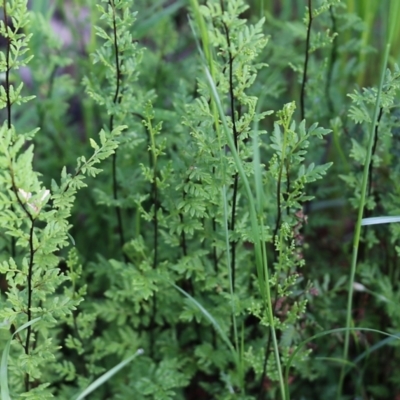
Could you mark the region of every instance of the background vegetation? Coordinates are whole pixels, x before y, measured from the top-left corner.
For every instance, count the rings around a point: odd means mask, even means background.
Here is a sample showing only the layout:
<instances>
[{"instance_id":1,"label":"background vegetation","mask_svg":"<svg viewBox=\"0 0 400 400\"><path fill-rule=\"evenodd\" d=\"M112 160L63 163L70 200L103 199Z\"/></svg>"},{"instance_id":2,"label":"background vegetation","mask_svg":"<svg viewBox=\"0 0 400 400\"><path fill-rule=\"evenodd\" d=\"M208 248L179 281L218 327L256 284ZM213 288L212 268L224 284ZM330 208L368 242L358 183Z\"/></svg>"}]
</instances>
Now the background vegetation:
<instances>
[{"instance_id":1,"label":"background vegetation","mask_svg":"<svg viewBox=\"0 0 400 400\"><path fill-rule=\"evenodd\" d=\"M304 1L184 0L106 0L36 1L12 0L1 2L0 43L0 103L2 123L0 130L0 387L2 399L107 399L393 399L400 396L399 362L400 312L399 262L400 252L399 90L400 2L313 0Z\"/></svg>"}]
</instances>

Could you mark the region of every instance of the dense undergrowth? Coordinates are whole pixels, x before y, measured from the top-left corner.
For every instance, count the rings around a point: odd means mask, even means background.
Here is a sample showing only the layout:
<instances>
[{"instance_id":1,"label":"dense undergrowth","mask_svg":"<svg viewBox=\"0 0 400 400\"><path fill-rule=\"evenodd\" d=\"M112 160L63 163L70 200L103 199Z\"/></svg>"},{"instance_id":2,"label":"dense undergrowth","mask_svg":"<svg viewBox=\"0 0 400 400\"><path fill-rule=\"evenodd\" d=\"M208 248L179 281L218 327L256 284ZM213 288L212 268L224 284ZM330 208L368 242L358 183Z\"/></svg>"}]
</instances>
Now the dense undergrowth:
<instances>
[{"instance_id":1,"label":"dense undergrowth","mask_svg":"<svg viewBox=\"0 0 400 400\"><path fill-rule=\"evenodd\" d=\"M38 1L11 0L2 2L0 29L1 112L0 147L0 338L2 357L0 368L1 399L107 399L393 399L400 395L399 361L400 313L399 261L400 253L400 117L399 106L400 71L396 64L400 5L396 0L376 3L332 0L279 2L231 0L184 1L112 0Z\"/></svg>"}]
</instances>

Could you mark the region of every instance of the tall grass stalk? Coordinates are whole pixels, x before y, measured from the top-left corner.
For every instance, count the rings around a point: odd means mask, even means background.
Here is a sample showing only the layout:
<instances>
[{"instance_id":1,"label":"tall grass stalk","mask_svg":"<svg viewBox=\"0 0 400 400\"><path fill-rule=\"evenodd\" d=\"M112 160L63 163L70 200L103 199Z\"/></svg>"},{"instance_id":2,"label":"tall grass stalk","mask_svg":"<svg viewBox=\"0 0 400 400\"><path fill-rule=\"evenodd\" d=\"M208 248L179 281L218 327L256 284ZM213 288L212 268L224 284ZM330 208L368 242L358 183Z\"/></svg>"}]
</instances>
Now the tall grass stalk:
<instances>
[{"instance_id":1,"label":"tall grass stalk","mask_svg":"<svg viewBox=\"0 0 400 400\"><path fill-rule=\"evenodd\" d=\"M361 40L359 55L359 59L360 65L366 65L366 54L364 50L367 46L370 41L373 30L373 26L375 21L375 17L379 11L380 2L373 1L369 0L364 0L358 4L359 13L363 19L365 24L365 28L362 33ZM358 76L358 83L361 87L365 81L365 76L367 71L364 67Z\"/></svg>"},{"instance_id":2,"label":"tall grass stalk","mask_svg":"<svg viewBox=\"0 0 400 400\"><path fill-rule=\"evenodd\" d=\"M361 234L361 229L364 210L366 200L369 171L369 167L371 162L372 152L374 141L374 133L378 118L379 106L386 69L390 52L391 42L393 35L396 21L393 16L398 15L399 10L399 6L398 2L392 2L390 7L389 32L384 54L379 85L375 104L372 122L370 127L368 147L364 167L362 179L360 201L358 211L358 215L354 234L352 260L349 281L348 299L346 313L346 327L343 353L343 357L346 361L348 356L350 333L350 328L352 321L352 306L354 289L354 285L358 253ZM342 366L337 391L337 400L341 398L345 373L345 366Z\"/></svg>"},{"instance_id":3,"label":"tall grass stalk","mask_svg":"<svg viewBox=\"0 0 400 400\"><path fill-rule=\"evenodd\" d=\"M221 190L221 194L223 205L224 230L225 234L226 251L229 285L231 305L233 331L236 354L238 361L238 371L242 385L241 389L244 390L244 378L243 373L244 369L241 363L243 359L240 355L242 352L239 347L239 339L237 326L235 302L234 297L234 287L232 266L231 262L230 245L228 222L228 205L226 184L224 184ZM214 66L213 53L209 41L208 31L200 11L199 5L197 0L191 0L191 4L194 12L196 22L199 29L203 46L203 50L196 39L197 45L204 64L211 75L212 80L214 83ZM212 99L211 104L214 123L218 143L221 168L224 183L226 180L226 171L224 159L225 159L222 146L221 138L220 125L216 100ZM193 28L193 32L196 38L196 32ZM228 137L231 137L228 132Z\"/></svg>"},{"instance_id":4,"label":"tall grass stalk","mask_svg":"<svg viewBox=\"0 0 400 400\"><path fill-rule=\"evenodd\" d=\"M258 155L258 166L255 162L255 175L257 191L258 195L257 200L259 207L256 206L251 188L241 160L235 146L234 140L230 131L216 86L214 76L213 69L212 54L209 45L208 33L205 24L204 20L200 12L197 0L190 0L195 13L196 22L199 27L205 55L203 62L207 79L211 90L213 112L215 105L218 111L219 117L214 115L216 128L219 124L221 119L223 129L225 134L237 169L240 177L244 185L246 195L249 202L249 210L252 233L254 240L257 274L260 292L266 309L268 320L269 320L273 346L278 373L281 398L285 400L285 385L281 363L273 313L273 305L269 281L269 274L266 249L260 238L260 233L262 230L262 209L263 199L261 186L262 186L260 161ZM226 193L223 188L223 202L226 207ZM239 343L235 337L235 344ZM257 134L254 140L258 141ZM223 168L223 159L220 160ZM224 157L222 151L220 157ZM217 130L217 135L219 134L219 130Z\"/></svg>"},{"instance_id":5,"label":"tall grass stalk","mask_svg":"<svg viewBox=\"0 0 400 400\"><path fill-rule=\"evenodd\" d=\"M388 29L386 39L390 46L390 51L395 59L396 59L399 64L400 60L400 24L398 23L400 18L400 2L397 0L392 0L389 8L388 23Z\"/></svg>"},{"instance_id":6,"label":"tall grass stalk","mask_svg":"<svg viewBox=\"0 0 400 400\"><path fill-rule=\"evenodd\" d=\"M267 316L269 321L272 338L281 394L281 398L285 400L285 384L283 376L275 327L275 323L273 313L273 305L270 286L269 285L269 275L266 250L260 238L260 233L263 226L259 224L263 219L257 217L256 207L250 185L249 181L244 170L242 162L236 149L231 135L217 90L215 83L212 78L208 68L205 68L206 75L210 86L213 98L217 105L222 123L238 173L244 184L245 192L249 202L249 210L252 233L254 240L257 274L260 291L266 308ZM256 175L261 173L261 169L257 167Z\"/></svg>"}]
</instances>

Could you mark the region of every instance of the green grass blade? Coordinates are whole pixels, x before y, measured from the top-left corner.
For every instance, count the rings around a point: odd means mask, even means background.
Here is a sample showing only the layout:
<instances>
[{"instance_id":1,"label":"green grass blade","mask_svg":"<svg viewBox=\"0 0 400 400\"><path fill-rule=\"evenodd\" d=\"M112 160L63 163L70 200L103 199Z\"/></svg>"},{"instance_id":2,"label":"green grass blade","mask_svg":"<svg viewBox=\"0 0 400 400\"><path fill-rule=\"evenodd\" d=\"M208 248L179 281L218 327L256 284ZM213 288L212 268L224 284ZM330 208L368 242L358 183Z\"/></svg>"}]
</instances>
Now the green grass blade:
<instances>
[{"instance_id":1,"label":"green grass blade","mask_svg":"<svg viewBox=\"0 0 400 400\"><path fill-rule=\"evenodd\" d=\"M361 221L361 225L364 226L372 225L383 224L393 223L400 222L400 216L380 216L382 217L377 217L363 218Z\"/></svg>"},{"instance_id":2,"label":"green grass blade","mask_svg":"<svg viewBox=\"0 0 400 400\"><path fill-rule=\"evenodd\" d=\"M221 190L222 192L223 206L224 212L223 217L225 238L226 254L228 273L229 285L231 305L233 326L234 338L236 352L239 352L239 345L237 328L236 315L236 311L234 297L234 293L232 271L231 265L230 248L230 241L228 223L228 207L227 192L226 187L224 184Z\"/></svg>"},{"instance_id":3,"label":"green grass blade","mask_svg":"<svg viewBox=\"0 0 400 400\"><path fill-rule=\"evenodd\" d=\"M400 340L399 334L392 334L382 331L374 329L368 328L338 328L319 333L308 338L301 342L292 353L289 358L285 367L285 381L286 387L287 399L289 399L289 389L288 384L289 380L289 374L292 363L296 356L303 347L308 343L318 338L331 334L335 333L344 332L348 333L357 331L368 332L372 332L384 335L390 338ZM349 365L347 357L342 359L341 363L345 365ZM344 375L347 373L343 367ZM356 365L356 361L351 364Z\"/></svg>"},{"instance_id":4,"label":"green grass blade","mask_svg":"<svg viewBox=\"0 0 400 400\"><path fill-rule=\"evenodd\" d=\"M53 16L55 9L55 4L50 2L49 0L37 0L33 2L32 3L31 7L33 12L40 13L44 16L49 19Z\"/></svg>"},{"instance_id":5,"label":"green grass blade","mask_svg":"<svg viewBox=\"0 0 400 400\"><path fill-rule=\"evenodd\" d=\"M178 286L172 283L172 286L186 297L193 306L197 308L212 325L222 340L226 345L231 352L233 360L239 373L242 373L242 367L240 362L241 358L239 353L237 349L233 345L229 339L227 335L223 330L219 324L209 311L202 306L199 302L188 293L182 289Z\"/></svg>"},{"instance_id":6,"label":"green grass blade","mask_svg":"<svg viewBox=\"0 0 400 400\"><path fill-rule=\"evenodd\" d=\"M395 303L391 300L390 300L381 294L375 292L371 290L370 290L363 285L357 282L355 282L354 285L354 289L355 291L368 293L375 297L379 300L385 302L394 304Z\"/></svg>"},{"instance_id":7,"label":"green grass blade","mask_svg":"<svg viewBox=\"0 0 400 400\"><path fill-rule=\"evenodd\" d=\"M265 245L264 247L259 237L260 227L260 222L257 217L256 206L250 184L245 172L243 165L235 146L234 141L227 124L226 118L217 89L215 84L212 57L212 53L210 48L208 35L204 20L200 12L197 0L190 0L194 10L196 23L199 26L203 43L204 56L206 62L203 62L206 76L211 90L212 106L218 140L220 136L219 128L220 124L219 119L221 120L223 130L225 134L240 178L245 188L245 193L249 203L249 210L252 233L253 233L255 251L257 274L260 292L266 307L270 324L273 346L280 384L281 398L285 399L285 389L277 339L275 331L272 300L269 284L269 276ZM263 196L260 190L260 181L256 176L258 189L258 201L261 205Z\"/></svg>"},{"instance_id":8,"label":"green grass blade","mask_svg":"<svg viewBox=\"0 0 400 400\"><path fill-rule=\"evenodd\" d=\"M378 118L379 107L384 80L390 49L390 43L387 43L384 55L379 85L375 103L374 112L370 128L367 153L363 172L360 201L357 220L354 234L352 259L349 282L348 297L346 313L346 328L350 328L351 324L352 306L356 269L361 232L362 222L366 200L369 171L372 155L372 151L374 143L374 133ZM349 343L350 339L349 331L346 331L345 335L343 353L343 358L346 359L348 358ZM337 392L337 400L340 400L342 392L345 370L342 368L339 380Z\"/></svg>"},{"instance_id":9,"label":"green grass blade","mask_svg":"<svg viewBox=\"0 0 400 400\"><path fill-rule=\"evenodd\" d=\"M315 360L325 361L334 363L338 363L344 365L346 365L352 368L356 367L355 366L354 362L351 362L342 358L332 357L316 357Z\"/></svg>"},{"instance_id":10,"label":"green grass blade","mask_svg":"<svg viewBox=\"0 0 400 400\"><path fill-rule=\"evenodd\" d=\"M394 40L399 40L400 28L399 22L400 14L400 2L397 0L391 0L390 3L389 12L388 19L389 17L388 26L388 31L387 42L391 45Z\"/></svg>"},{"instance_id":11,"label":"green grass blade","mask_svg":"<svg viewBox=\"0 0 400 400\"><path fill-rule=\"evenodd\" d=\"M41 317L38 317L24 324L15 331L7 342L3 350L0 367L0 380L1 392L0 390L2 400L12 400L9 393L8 382L8 361L11 344L13 338L17 334L35 323L41 319Z\"/></svg>"},{"instance_id":12,"label":"green grass blade","mask_svg":"<svg viewBox=\"0 0 400 400\"><path fill-rule=\"evenodd\" d=\"M219 324L211 314L194 298L188 293L173 283L172 286L186 297L204 316L212 325L222 340L232 352L235 362L239 361L238 360L237 354L235 349L228 337Z\"/></svg>"},{"instance_id":13,"label":"green grass blade","mask_svg":"<svg viewBox=\"0 0 400 400\"><path fill-rule=\"evenodd\" d=\"M223 217L225 240L229 285L231 305L231 310L233 327L234 341L236 352L236 356L240 358L239 340L238 333L234 298L233 273L231 266L230 249L230 237L228 223L228 210L227 189L225 184L221 190L221 195L224 213ZM198 2L195 0L191 0L193 10L196 23L200 32L203 48L201 47L197 33L190 18L189 19L189 23L193 33L199 53L203 63L210 71L212 78L214 75L214 64L212 48L209 43L208 31L206 27L205 22L201 14ZM226 182L226 166L221 139L220 124L218 116L218 111L216 103L214 99L212 99L211 105L216 135L218 142L221 170L224 182ZM238 363L239 373L243 381L242 369Z\"/></svg>"},{"instance_id":14,"label":"green grass blade","mask_svg":"<svg viewBox=\"0 0 400 400\"><path fill-rule=\"evenodd\" d=\"M215 83L207 67L205 67L205 71L209 85L211 89L212 96L218 109L223 128L226 134L227 139L234 161L240 177L244 185L247 198L249 202L249 211L252 230L254 237L255 253L256 257L257 273L260 290L262 297L266 304L267 311L270 324L272 338L280 385L281 395L282 399L285 399L285 389L280 358L277 338L274 323L274 317L272 311L273 307L271 293L269 285L269 277L266 254L259 237L259 224L257 218L256 207L250 185L241 160L235 147L234 141L232 137L229 133L229 129Z\"/></svg>"},{"instance_id":15,"label":"green grass blade","mask_svg":"<svg viewBox=\"0 0 400 400\"><path fill-rule=\"evenodd\" d=\"M145 15L141 14L141 18L138 21L135 28L135 39L139 39L146 35L151 29L159 24L161 20L174 14L180 9L186 5L187 0L178 0L173 2L169 5L165 7L165 0L162 0L152 6Z\"/></svg>"},{"instance_id":16,"label":"green grass blade","mask_svg":"<svg viewBox=\"0 0 400 400\"><path fill-rule=\"evenodd\" d=\"M123 368L138 356L143 354L143 350L139 349L136 353L125 360L122 361L114 367L102 375L92 383L80 394L76 398L74 397L75 400L81 400L87 397L91 393L95 390L102 385Z\"/></svg>"},{"instance_id":17,"label":"green grass blade","mask_svg":"<svg viewBox=\"0 0 400 400\"><path fill-rule=\"evenodd\" d=\"M373 352L391 343L395 340L399 340L400 338L400 331L392 336L384 339L375 344L366 350L356 358L352 361L355 366L357 364L365 358L367 357Z\"/></svg>"}]
</instances>

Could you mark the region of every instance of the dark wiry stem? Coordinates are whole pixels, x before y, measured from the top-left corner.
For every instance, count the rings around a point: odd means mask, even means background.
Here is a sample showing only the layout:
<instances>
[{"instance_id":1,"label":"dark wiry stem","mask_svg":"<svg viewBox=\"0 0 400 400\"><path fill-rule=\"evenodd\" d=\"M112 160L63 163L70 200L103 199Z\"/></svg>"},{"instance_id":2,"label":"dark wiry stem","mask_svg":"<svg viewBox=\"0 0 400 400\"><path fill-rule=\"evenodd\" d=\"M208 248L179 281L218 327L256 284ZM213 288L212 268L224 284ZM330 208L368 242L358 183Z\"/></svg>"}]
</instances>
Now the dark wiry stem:
<instances>
[{"instance_id":1,"label":"dark wiry stem","mask_svg":"<svg viewBox=\"0 0 400 400\"><path fill-rule=\"evenodd\" d=\"M187 250L186 237L184 229L182 229L181 237L181 241L180 243L182 251L183 256L186 257L187 255ZM184 217L182 213L179 213L179 216L181 224L184 225Z\"/></svg>"},{"instance_id":2,"label":"dark wiry stem","mask_svg":"<svg viewBox=\"0 0 400 400\"><path fill-rule=\"evenodd\" d=\"M368 179L369 177L368 188L368 196L370 196L372 191L372 182L373 162L373 157L375 154L377 146L378 140L379 124L382 118L383 114L383 108L381 107L379 111L379 114L377 119L377 123L375 127L374 144L373 144L371 160L369 167L369 172Z\"/></svg>"},{"instance_id":3,"label":"dark wiry stem","mask_svg":"<svg viewBox=\"0 0 400 400\"><path fill-rule=\"evenodd\" d=\"M115 57L116 73L116 87L113 100L113 104L120 104L122 99L120 95L122 77L121 68L121 64L119 58L119 46L117 37L116 16L116 12L114 2L113 0L109 0L109 4L112 8L113 12L113 24L114 46ZM113 194L114 201L118 201L118 186L116 174L117 164L117 148L112 157ZM125 242L123 226L122 220L121 208L116 204L115 209L117 220L118 228L121 250ZM110 132L112 132L114 125L114 114L110 114L109 127ZM125 254L123 254L125 261L129 261L128 260Z\"/></svg>"},{"instance_id":4,"label":"dark wiry stem","mask_svg":"<svg viewBox=\"0 0 400 400\"><path fill-rule=\"evenodd\" d=\"M338 42L336 37L333 38L333 40L329 60L329 64L327 74L325 89L325 97L327 102L328 116L330 119L334 114L335 110L330 91L332 85L333 67L335 63L338 56ZM323 160L326 160L329 154L332 142L332 135L327 135L326 140L325 152L324 153ZM337 29L336 20L332 5L329 8L332 24L332 31L335 36Z\"/></svg>"},{"instance_id":5,"label":"dark wiry stem","mask_svg":"<svg viewBox=\"0 0 400 400\"><path fill-rule=\"evenodd\" d=\"M33 269L34 255L35 251L33 245L34 220L28 212L29 217L30 215L31 224L29 232L29 247L30 251L28 273L28 307L27 311L28 321L32 320L31 319L32 294L32 279ZM28 352L30 339L31 330L29 326L27 330L27 335L26 339L25 348L26 353Z\"/></svg>"},{"instance_id":6,"label":"dark wiry stem","mask_svg":"<svg viewBox=\"0 0 400 400\"><path fill-rule=\"evenodd\" d=\"M330 93L330 88L332 83L333 67L337 58L338 46L338 42L336 37L334 37L330 54L328 71L327 73L327 77L325 89L325 95L329 112L331 115L334 111L334 107ZM333 11L333 7L331 5L329 8L332 24L332 29L334 35L337 29L336 19Z\"/></svg>"},{"instance_id":7,"label":"dark wiry stem","mask_svg":"<svg viewBox=\"0 0 400 400\"><path fill-rule=\"evenodd\" d=\"M280 226L282 216L281 205L281 186L282 182L283 166L283 161L279 170L277 186L277 193L276 197L277 203L277 217L273 234L272 244L275 246L276 237Z\"/></svg>"},{"instance_id":8,"label":"dark wiry stem","mask_svg":"<svg viewBox=\"0 0 400 400\"><path fill-rule=\"evenodd\" d=\"M236 213L237 202L238 188L239 176L237 172L234 177L233 194L232 204L231 217L231 225L230 227L233 233L235 231ZM237 243L236 240L232 240L231 243L231 263L232 277L232 281L233 291L235 287L235 279L236 251L236 247Z\"/></svg>"},{"instance_id":9,"label":"dark wiry stem","mask_svg":"<svg viewBox=\"0 0 400 400\"><path fill-rule=\"evenodd\" d=\"M229 79L230 112L231 114L233 130L233 137L236 150L238 151L238 134L236 125L235 108L234 86L233 77L233 56L231 50L231 44L228 26L224 22L225 35L228 49ZM234 176L233 190L233 194L231 216L230 228L233 233L235 229L236 213L239 175L236 172ZM235 269L236 259L236 248L237 244L236 240L231 240L231 261L232 281L233 291L235 287L235 281L236 273ZM222 11L224 12L224 6L222 0L220 2Z\"/></svg>"},{"instance_id":10,"label":"dark wiry stem","mask_svg":"<svg viewBox=\"0 0 400 400\"><path fill-rule=\"evenodd\" d=\"M375 127L374 140L372 151L371 161L370 162L368 176L368 197L370 197L372 192L373 170L374 166L373 161L373 157L375 154L378 142L379 124L382 118L383 114L383 108L381 107L378 114L377 123ZM372 211L366 208L365 211L365 217L369 217ZM362 250L362 254L364 254L365 247L363 245ZM365 232L369 229L366 227Z\"/></svg>"},{"instance_id":11,"label":"dark wiry stem","mask_svg":"<svg viewBox=\"0 0 400 400\"><path fill-rule=\"evenodd\" d=\"M151 169L153 169L152 195L152 201L154 205L154 213L153 226L154 236L153 243L154 251L153 264L153 268L156 268L158 261L158 212L159 206L158 195L157 176L158 174L156 166L155 157L149 151L149 165ZM147 136L147 142L148 148L151 148L151 133L147 125L145 125ZM134 112L131 114L143 121L145 121L144 116L136 112Z\"/></svg>"},{"instance_id":12,"label":"dark wiry stem","mask_svg":"<svg viewBox=\"0 0 400 400\"><path fill-rule=\"evenodd\" d=\"M153 268L156 268L158 263L158 197L157 176L157 171L156 166L154 166L153 173L153 180L152 187L154 206L154 217L153 222L154 234L153 243L154 251L153 264Z\"/></svg>"},{"instance_id":13,"label":"dark wiry stem","mask_svg":"<svg viewBox=\"0 0 400 400\"><path fill-rule=\"evenodd\" d=\"M217 274L218 270L218 257L217 250L215 246L213 246L213 251L212 256L214 268L214 270ZM212 218L212 224L213 232L215 233L217 228L216 219L214 218Z\"/></svg>"},{"instance_id":14,"label":"dark wiry stem","mask_svg":"<svg viewBox=\"0 0 400 400\"><path fill-rule=\"evenodd\" d=\"M286 160L286 192L287 194L290 193L290 161L288 160ZM290 209L287 205L287 215L290 215Z\"/></svg>"},{"instance_id":15,"label":"dark wiry stem","mask_svg":"<svg viewBox=\"0 0 400 400\"><path fill-rule=\"evenodd\" d=\"M12 189L16 197L17 201L30 221L29 236L29 256L27 280L27 292L28 296L26 313L28 322L32 321L32 301L33 289L32 284L33 274L34 258L35 252L33 242L33 237L35 220L27 208L18 195L18 189L15 181L13 168L11 160L10 168ZM7 119L7 126L10 130L12 126L11 106L12 106L10 95L10 72L11 68L10 63L11 41L9 35L7 8L7 2L3 0L3 6L4 22L6 33L7 44L6 45L6 61L5 84L6 99ZM29 355L32 331L32 327L31 325L27 327L24 349L26 355ZM16 255L16 245L15 238L11 238L11 254L14 259ZM30 387L29 374L26 373L24 378L25 386L25 391L29 392Z\"/></svg>"},{"instance_id":16,"label":"dark wiry stem","mask_svg":"<svg viewBox=\"0 0 400 400\"><path fill-rule=\"evenodd\" d=\"M6 61L5 84L6 99L7 119L7 123L8 129L11 129L11 110L10 87L10 69L11 71L10 63L11 41L9 34L8 20L7 9L7 4L6 0L3 0L3 6L4 20L6 35Z\"/></svg>"},{"instance_id":17,"label":"dark wiry stem","mask_svg":"<svg viewBox=\"0 0 400 400\"><path fill-rule=\"evenodd\" d=\"M153 228L154 232L153 243L154 252L153 261L153 268L156 269L158 262L158 214L158 197L157 176L157 172L156 159L154 153L152 159L153 174L152 193L154 208ZM151 332L150 335L150 347L151 345L150 353L152 357L154 353L155 339L155 334L157 303L157 297L155 292L153 295L153 300L152 313L150 325ZM151 133L148 131L150 138Z\"/></svg>"},{"instance_id":18,"label":"dark wiry stem","mask_svg":"<svg viewBox=\"0 0 400 400\"><path fill-rule=\"evenodd\" d=\"M303 72L303 76L301 89L300 102L301 120L303 120L305 116L305 88L307 80L307 73L309 58L310 39L311 33L311 27L313 19L312 12L312 1L308 0L308 21L307 32L306 45L304 65Z\"/></svg>"},{"instance_id":19,"label":"dark wiry stem","mask_svg":"<svg viewBox=\"0 0 400 400\"><path fill-rule=\"evenodd\" d=\"M7 7L6 0L3 0L3 8L4 22L6 34L6 61L5 84L6 99L7 121L7 125L8 129L11 129L11 110L10 87L10 69L11 71L10 63L11 39L10 41L9 32L8 22ZM13 236L11 239L11 254L14 259L16 255L16 241Z\"/></svg>"},{"instance_id":20,"label":"dark wiry stem","mask_svg":"<svg viewBox=\"0 0 400 400\"><path fill-rule=\"evenodd\" d=\"M218 271L218 259L217 250L215 245L213 245L213 249L212 258L214 266L214 270L216 274ZM217 229L217 225L215 217L212 217L212 227L214 235ZM212 171L213 177L215 173L215 166L213 166Z\"/></svg>"},{"instance_id":21,"label":"dark wiry stem","mask_svg":"<svg viewBox=\"0 0 400 400\"><path fill-rule=\"evenodd\" d=\"M33 236L35 219L33 217L19 197L18 193L18 189L15 182L13 168L11 163L10 168L12 184L12 189L16 197L17 201L30 221L29 238L29 256L27 282L28 290L27 310L26 310L28 322L32 321L32 299L33 291L32 284L33 274L34 256L35 252L33 244ZM12 126L12 121L11 108L12 104L10 96L10 72L11 68L10 63L11 41L9 35L7 8L7 2L3 0L3 8L4 22L6 34L6 61L5 84L6 99L7 119L7 126L10 130ZM30 344L32 332L32 328L31 325L27 327L27 331L24 348L25 354L29 356L30 348ZM14 259L16 255L16 245L15 238L11 238L11 253ZM26 373L24 380L26 393L30 390L29 374Z\"/></svg>"},{"instance_id":22,"label":"dark wiry stem","mask_svg":"<svg viewBox=\"0 0 400 400\"><path fill-rule=\"evenodd\" d=\"M185 258L188 254L186 235L184 229L182 229L180 244L182 250L182 254ZM184 287L185 290L189 292L193 297L194 295L194 287L192 278L189 279L184 281L186 287ZM182 226L184 226L184 214L179 212L179 216L180 220ZM185 194L183 191L183 198L185 198Z\"/></svg>"},{"instance_id":23,"label":"dark wiry stem","mask_svg":"<svg viewBox=\"0 0 400 400\"><path fill-rule=\"evenodd\" d=\"M15 182L13 169L11 165L10 167L12 184L12 188L15 195L18 203L30 221L29 238L29 255L28 270L27 281L28 291L27 312L26 310L28 322L32 321L32 311L31 313L32 304L33 286L32 288L33 271L34 259L35 251L33 243L33 238L35 219L20 198L18 194L18 189ZM24 348L25 354L29 355L31 335L32 333L32 327L31 325L27 327L27 333ZM30 387L29 379L29 375L27 373L25 376L25 391L28 392Z\"/></svg>"},{"instance_id":24,"label":"dark wiry stem","mask_svg":"<svg viewBox=\"0 0 400 400\"><path fill-rule=\"evenodd\" d=\"M288 160L284 163L282 162L279 172L277 187L277 213L278 213L273 234L272 243L274 249L273 253L274 257L274 264L277 260L277 252L275 249L275 245L276 239L281 223L282 216L281 193L282 178L284 166L285 163L286 177L286 192L289 193L290 191L290 164ZM263 365L263 371L260 379L259 388L259 394L258 398L259 400L263 398L263 383L266 372L268 357L270 352L271 342L271 334L269 331L268 339L266 344ZM274 289L274 294L272 295L273 301L272 312L274 316L278 299L277 290L277 286ZM289 207L287 207L287 214L289 215L290 211Z\"/></svg>"}]
</instances>

